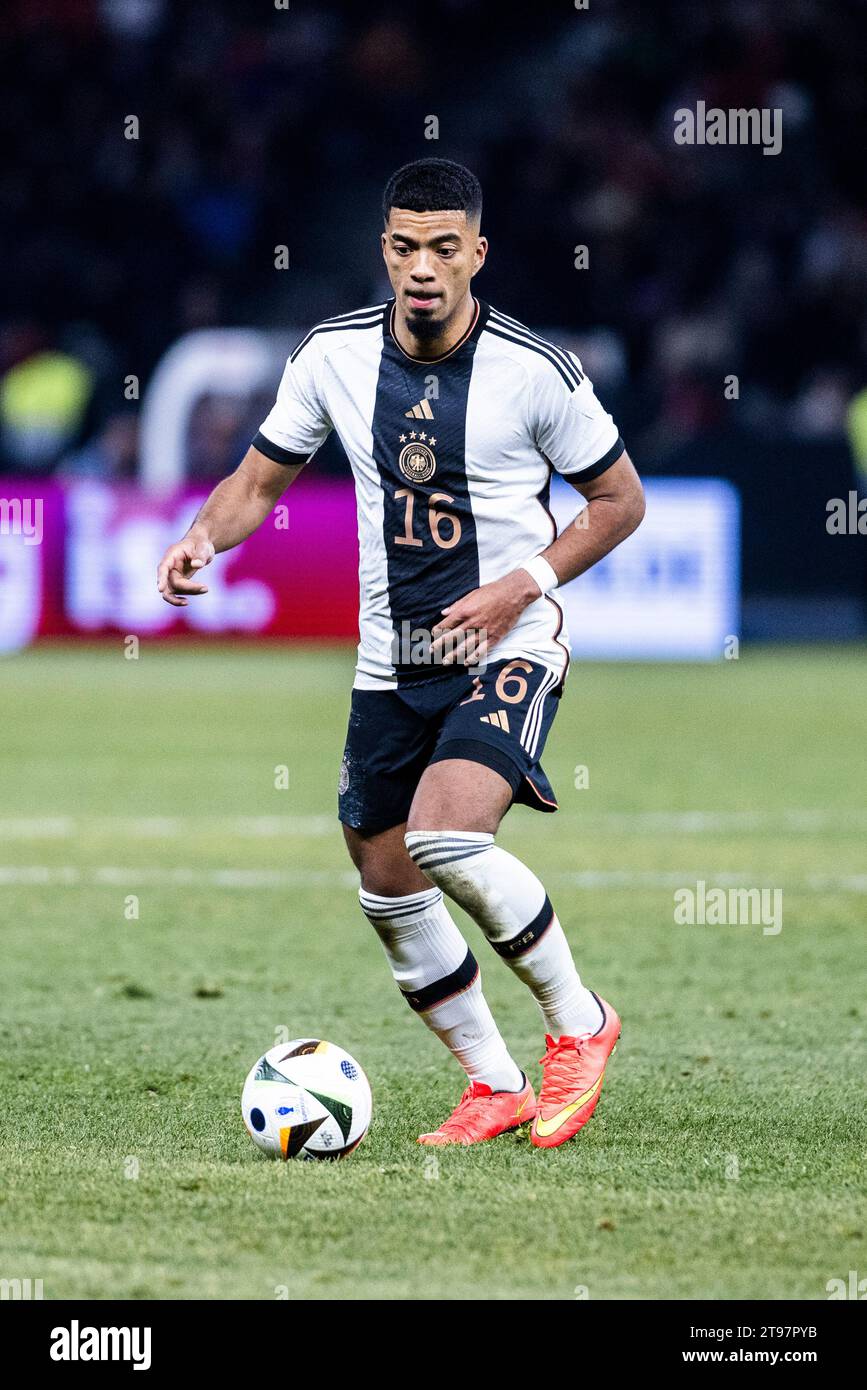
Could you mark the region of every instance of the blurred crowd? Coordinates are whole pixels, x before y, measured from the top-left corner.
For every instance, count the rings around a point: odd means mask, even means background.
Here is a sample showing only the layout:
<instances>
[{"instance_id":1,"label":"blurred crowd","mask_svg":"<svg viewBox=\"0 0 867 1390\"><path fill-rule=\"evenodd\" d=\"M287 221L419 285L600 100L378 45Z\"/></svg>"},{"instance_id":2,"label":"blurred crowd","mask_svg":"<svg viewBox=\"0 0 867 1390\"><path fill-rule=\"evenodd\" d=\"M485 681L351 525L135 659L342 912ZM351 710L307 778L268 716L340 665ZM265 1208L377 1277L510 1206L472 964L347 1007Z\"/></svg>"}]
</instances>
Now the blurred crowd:
<instances>
[{"instance_id":1,"label":"blurred crowd","mask_svg":"<svg viewBox=\"0 0 867 1390\"><path fill-rule=\"evenodd\" d=\"M139 399L160 356L182 333L216 325L301 326L388 296L379 250L381 188L394 166L426 154L468 163L482 179L490 261L477 284L481 295L530 325L576 345L637 458L644 461L737 420L739 426L778 439L845 439L851 403L867 383L867 181L864 177L866 6L825 0L599 1L503 7L490 0L433 0L415 5L341 0L6 0L0 20L1 133L4 157L0 196L0 469L126 479L136 472ZM674 142L674 111L701 101L717 107L774 107L783 110L783 152L767 157L757 146L683 146ZM234 465L254 419L249 403L206 397L195 414L191 436L192 472L211 477ZM288 247L288 269L274 266L277 246ZM588 265L575 268L577 246L587 246Z\"/></svg>"}]
</instances>

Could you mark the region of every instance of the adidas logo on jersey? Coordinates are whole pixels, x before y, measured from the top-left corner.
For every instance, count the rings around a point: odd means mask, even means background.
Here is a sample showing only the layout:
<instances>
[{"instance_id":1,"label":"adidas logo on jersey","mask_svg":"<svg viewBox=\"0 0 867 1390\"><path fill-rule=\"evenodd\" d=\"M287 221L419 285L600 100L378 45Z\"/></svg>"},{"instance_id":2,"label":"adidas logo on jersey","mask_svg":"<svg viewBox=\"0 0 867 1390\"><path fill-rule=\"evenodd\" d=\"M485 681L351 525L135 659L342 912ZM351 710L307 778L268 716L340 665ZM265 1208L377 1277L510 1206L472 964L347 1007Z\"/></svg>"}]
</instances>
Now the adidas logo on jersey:
<instances>
[{"instance_id":1,"label":"adidas logo on jersey","mask_svg":"<svg viewBox=\"0 0 867 1390\"><path fill-rule=\"evenodd\" d=\"M504 709L487 714L481 715L480 720L488 723L508 733L510 729L507 713Z\"/></svg>"},{"instance_id":2,"label":"adidas logo on jersey","mask_svg":"<svg viewBox=\"0 0 867 1390\"><path fill-rule=\"evenodd\" d=\"M434 417L428 398L423 398L419 403L415 405L409 410L405 412L405 416L409 418L424 419L432 420Z\"/></svg>"}]
</instances>

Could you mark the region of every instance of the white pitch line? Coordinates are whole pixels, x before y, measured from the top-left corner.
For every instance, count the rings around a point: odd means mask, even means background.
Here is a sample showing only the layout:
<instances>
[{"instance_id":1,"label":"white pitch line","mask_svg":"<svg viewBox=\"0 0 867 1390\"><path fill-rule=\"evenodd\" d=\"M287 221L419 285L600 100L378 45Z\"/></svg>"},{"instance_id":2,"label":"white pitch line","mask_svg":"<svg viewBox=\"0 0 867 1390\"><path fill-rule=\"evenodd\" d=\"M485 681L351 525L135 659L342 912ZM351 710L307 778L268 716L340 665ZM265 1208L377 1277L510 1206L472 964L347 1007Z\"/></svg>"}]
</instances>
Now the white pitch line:
<instances>
[{"instance_id":1,"label":"white pitch line","mask_svg":"<svg viewBox=\"0 0 867 1390\"><path fill-rule=\"evenodd\" d=\"M774 811L712 811L698 810L674 812L668 811L602 812L585 816L568 812L562 817L572 825L579 825L582 832L601 831L616 831L630 833L670 833L699 834L758 830L809 833L826 829L845 830L859 830L867 827L867 809L846 811L838 809L793 809Z\"/></svg>"},{"instance_id":2,"label":"white pitch line","mask_svg":"<svg viewBox=\"0 0 867 1390\"><path fill-rule=\"evenodd\" d=\"M170 816L126 817L0 817L0 838L23 840L71 839L86 836L106 836L114 838L157 839L206 835L220 835L241 838L281 838L285 836L303 836L320 837L338 830L337 816L318 815L244 816L229 818L204 817L192 814L188 817Z\"/></svg>"},{"instance_id":3,"label":"white pitch line","mask_svg":"<svg viewBox=\"0 0 867 1390\"><path fill-rule=\"evenodd\" d=\"M254 839L279 839L285 837L322 837L338 833L337 815L317 814L246 815L233 817L210 817L193 814L189 816L106 816L0 817L0 840L46 840L104 836L112 838L157 839L213 835ZM569 810L561 812L559 824L578 828L583 833L677 833L693 835L755 831L807 834L823 830L856 831L867 828L867 810L813 809L790 808L777 811L615 811L584 814ZM523 821L519 830L550 829L547 821ZM506 822L508 833L516 828Z\"/></svg>"},{"instance_id":4,"label":"white pitch line","mask_svg":"<svg viewBox=\"0 0 867 1390\"><path fill-rule=\"evenodd\" d=\"M115 887L129 889L137 886L215 888L266 890L339 885L357 887L357 875L353 870L313 869L221 868L114 866L0 866L0 886L32 886ZM718 871L705 868L691 871L646 871L610 870L556 871L545 875L547 881L578 889L671 889L689 886L702 879L710 886L758 886L755 880L769 877L754 870ZM801 879L784 878L775 885L789 892L833 892L867 894L867 874L829 875L813 874Z\"/></svg>"},{"instance_id":5,"label":"white pitch line","mask_svg":"<svg viewBox=\"0 0 867 1390\"><path fill-rule=\"evenodd\" d=\"M35 818L10 818L0 818L0 837L7 839L44 839L67 838L74 834L75 822L69 817Z\"/></svg>"},{"instance_id":6,"label":"white pitch line","mask_svg":"<svg viewBox=\"0 0 867 1390\"><path fill-rule=\"evenodd\" d=\"M0 886L112 886L126 889L141 885L155 887L206 887L252 889L273 889L326 886L341 882L354 887L357 883L357 875L354 871L312 870L292 870L249 868L202 869L189 867L96 866L88 869L77 866L0 866Z\"/></svg>"}]
</instances>

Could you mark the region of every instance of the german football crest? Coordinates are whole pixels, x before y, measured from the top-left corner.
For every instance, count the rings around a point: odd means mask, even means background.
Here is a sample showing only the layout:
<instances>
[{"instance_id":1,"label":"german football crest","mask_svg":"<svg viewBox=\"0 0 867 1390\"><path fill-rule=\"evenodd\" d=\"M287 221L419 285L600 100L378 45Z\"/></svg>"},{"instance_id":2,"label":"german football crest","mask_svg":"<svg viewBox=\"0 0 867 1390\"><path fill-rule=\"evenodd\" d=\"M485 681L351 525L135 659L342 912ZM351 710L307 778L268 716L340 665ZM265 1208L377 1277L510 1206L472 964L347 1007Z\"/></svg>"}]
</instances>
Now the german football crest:
<instances>
[{"instance_id":1,"label":"german football crest","mask_svg":"<svg viewBox=\"0 0 867 1390\"><path fill-rule=\"evenodd\" d=\"M425 444L417 441L413 441L403 446L398 459L398 466L403 475L410 481L416 483L425 483L432 478L436 470L436 459L432 449Z\"/></svg>"}]
</instances>

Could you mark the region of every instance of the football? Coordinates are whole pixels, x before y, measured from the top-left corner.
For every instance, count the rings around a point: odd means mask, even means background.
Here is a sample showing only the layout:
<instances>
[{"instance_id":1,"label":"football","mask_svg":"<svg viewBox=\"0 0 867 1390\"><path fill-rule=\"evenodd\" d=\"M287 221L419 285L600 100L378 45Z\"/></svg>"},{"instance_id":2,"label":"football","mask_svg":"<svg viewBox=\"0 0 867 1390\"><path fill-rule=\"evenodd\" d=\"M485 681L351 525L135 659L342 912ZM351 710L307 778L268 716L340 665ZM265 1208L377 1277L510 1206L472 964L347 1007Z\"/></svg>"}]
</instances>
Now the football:
<instances>
[{"instance_id":1,"label":"football","mask_svg":"<svg viewBox=\"0 0 867 1390\"><path fill-rule=\"evenodd\" d=\"M346 1157L358 1146L369 1128L372 1112L372 1095L366 1075L353 1057L344 1050L324 1040L299 1038L273 1047L258 1060L247 1076L242 1095L242 1115L254 1144L273 1158L333 1159Z\"/></svg>"}]
</instances>

